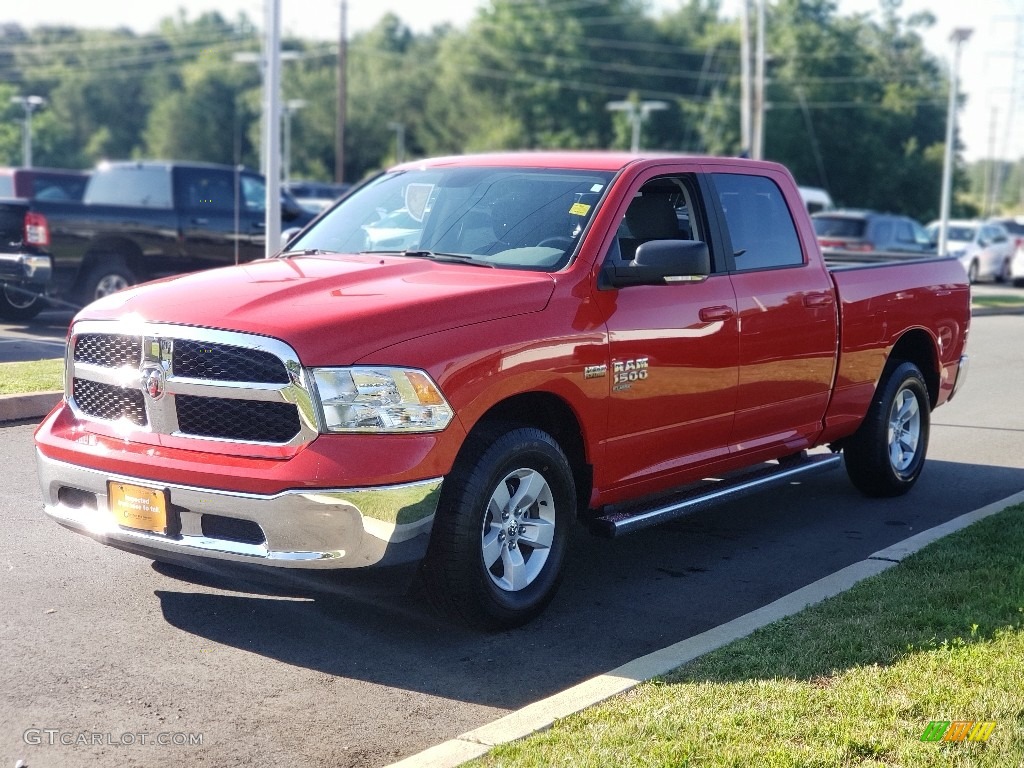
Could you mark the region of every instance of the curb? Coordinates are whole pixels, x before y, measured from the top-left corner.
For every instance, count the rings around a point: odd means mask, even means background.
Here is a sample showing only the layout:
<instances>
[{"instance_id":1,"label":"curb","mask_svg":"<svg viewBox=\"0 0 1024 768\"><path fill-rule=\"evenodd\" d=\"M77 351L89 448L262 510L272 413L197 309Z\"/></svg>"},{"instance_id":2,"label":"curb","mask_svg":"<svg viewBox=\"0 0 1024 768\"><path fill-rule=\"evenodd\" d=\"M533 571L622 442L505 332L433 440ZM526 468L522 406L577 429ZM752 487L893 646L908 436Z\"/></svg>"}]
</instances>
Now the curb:
<instances>
[{"instance_id":1,"label":"curb","mask_svg":"<svg viewBox=\"0 0 1024 768\"><path fill-rule=\"evenodd\" d=\"M743 616L635 660L513 712L492 722L390 765L385 768L451 768L484 755L496 746L523 738L548 728L556 721L630 689L651 678L668 673L680 665L750 634L758 629L846 591L862 580L891 568L929 544L1009 507L1024 502L1023 491L905 539Z\"/></svg>"},{"instance_id":2,"label":"curb","mask_svg":"<svg viewBox=\"0 0 1024 768\"><path fill-rule=\"evenodd\" d=\"M0 423L11 421L32 420L42 419L59 401L63 395L63 391L50 391L41 393L10 395L0 395Z\"/></svg>"}]
</instances>

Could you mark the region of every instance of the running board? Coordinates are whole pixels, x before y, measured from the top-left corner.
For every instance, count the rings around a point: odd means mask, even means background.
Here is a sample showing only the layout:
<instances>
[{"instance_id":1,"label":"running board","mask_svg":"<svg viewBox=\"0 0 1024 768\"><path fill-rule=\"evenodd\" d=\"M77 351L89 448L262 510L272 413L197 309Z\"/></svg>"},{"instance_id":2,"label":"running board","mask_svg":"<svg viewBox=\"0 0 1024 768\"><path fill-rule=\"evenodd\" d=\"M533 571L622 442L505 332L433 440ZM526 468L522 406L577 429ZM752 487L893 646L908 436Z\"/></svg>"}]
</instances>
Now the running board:
<instances>
[{"instance_id":1,"label":"running board","mask_svg":"<svg viewBox=\"0 0 1024 768\"><path fill-rule=\"evenodd\" d=\"M611 511L591 521L592 532L609 538L619 536L686 515L711 506L769 488L783 485L807 475L834 469L842 462L841 454L825 454L806 457L793 461L788 461L709 486L703 486L680 496L675 496L666 504L664 497L657 502L661 506L629 507Z\"/></svg>"}]
</instances>

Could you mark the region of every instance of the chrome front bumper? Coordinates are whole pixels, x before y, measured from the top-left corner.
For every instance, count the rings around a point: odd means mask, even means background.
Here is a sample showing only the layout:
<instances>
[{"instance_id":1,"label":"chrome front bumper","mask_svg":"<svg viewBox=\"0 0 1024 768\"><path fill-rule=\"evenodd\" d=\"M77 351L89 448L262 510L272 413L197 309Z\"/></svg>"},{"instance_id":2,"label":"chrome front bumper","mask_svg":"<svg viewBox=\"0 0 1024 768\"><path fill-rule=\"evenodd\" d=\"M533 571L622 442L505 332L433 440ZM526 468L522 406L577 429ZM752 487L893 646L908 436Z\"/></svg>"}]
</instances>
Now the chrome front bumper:
<instances>
[{"instance_id":1,"label":"chrome front bumper","mask_svg":"<svg viewBox=\"0 0 1024 768\"><path fill-rule=\"evenodd\" d=\"M110 475L48 458L37 450L37 466L46 514L63 525L105 543L159 558L162 553L179 560L183 558L213 558L291 568L330 569L396 565L417 560L425 554L438 502L442 478L401 485L374 488L295 490L268 496L156 483L147 479ZM108 506L108 481L168 490L171 508L180 524L180 533L171 537L118 526ZM244 536L232 536L232 530L241 531Z\"/></svg>"}]
</instances>

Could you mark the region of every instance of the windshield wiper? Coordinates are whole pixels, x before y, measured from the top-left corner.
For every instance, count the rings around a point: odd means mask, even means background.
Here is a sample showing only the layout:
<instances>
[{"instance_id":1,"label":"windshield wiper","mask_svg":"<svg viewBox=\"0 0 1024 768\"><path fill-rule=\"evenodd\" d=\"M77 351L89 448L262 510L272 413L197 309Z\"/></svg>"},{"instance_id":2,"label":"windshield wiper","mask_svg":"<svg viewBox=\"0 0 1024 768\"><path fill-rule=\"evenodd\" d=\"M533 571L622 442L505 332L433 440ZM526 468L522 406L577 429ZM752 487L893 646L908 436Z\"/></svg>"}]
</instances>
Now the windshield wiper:
<instances>
[{"instance_id":1,"label":"windshield wiper","mask_svg":"<svg viewBox=\"0 0 1024 768\"><path fill-rule=\"evenodd\" d=\"M441 262L458 263L462 263L481 267L494 268L495 264L481 260L471 255L448 253L440 253L428 250L418 249L411 249L405 251L399 252L399 255L414 258L424 258Z\"/></svg>"},{"instance_id":2,"label":"windshield wiper","mask_svg":"<svg viewBox=\"0 0 1024 768\"><path fill-rule=\"evenodd\" d=\"M286 258L296 256L303 256L324 255L338 252L324 250L317 248L309 248L305 249L280 252L273 257L275 258Z\"/></svg>"}]
</instances>

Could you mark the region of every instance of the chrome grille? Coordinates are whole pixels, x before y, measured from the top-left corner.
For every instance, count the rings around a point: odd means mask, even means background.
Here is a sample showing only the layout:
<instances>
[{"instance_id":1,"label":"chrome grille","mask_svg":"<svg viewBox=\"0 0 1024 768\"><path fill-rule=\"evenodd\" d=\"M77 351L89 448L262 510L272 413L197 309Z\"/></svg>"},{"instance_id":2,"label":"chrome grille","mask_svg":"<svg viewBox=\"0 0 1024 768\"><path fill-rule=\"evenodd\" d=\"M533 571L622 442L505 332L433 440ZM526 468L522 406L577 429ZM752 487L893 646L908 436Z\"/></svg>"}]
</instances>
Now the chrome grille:
<instances>
[{"instance_id":1,"label":"chrome grille","mask_svg":"<svg viewBox=\"0 0 1024 768\"><path fill-rule=\"evenodd\" d=\"M281 341L249 334L160 324L133 325L127 334L125 325L116 322L82 321L72 328L68 388L71 405L82 419L129 422L152 433L189 438L273 445L298 445L314 439L318 433L312 398L305 384L305 375L294 351Z\"/></svg>"},{"instance_id":2,"label":"chrome grille","mask_svg":"<svg viewBox=\"0 0 1024 768\"><path fill-rule=\"evenodd\" d=\"M300 428L297 410L293 404L178 395L175 399L179 426L182 432L199 436L245 441L285 443L297 434Z\"/></svg>"},{"instance_id":3,"label":"chrome grille","mask_svg":"<svg viewBox=\"0 0 1024 768\"><path fill-rule=\"evenodd\" d=\"M82 412L93 418L115 421L125 419L139 426L147 426L147 416L142 390L119 387L83 379L75 378L73 382L73 397Z\"/></svg>"},{"instance_id":4,"label":"chrome grille","mask_svg":"<svg viewBox=\"0 0 1024 768\"><path fill-rule=\"evenodd\" d=\"M281 360L271 353L221 344L203 343L187 339L175 340L174 346L172 368L176 376L225 381L286 384L289 380L288 373Z\"/></svg>"},{"instance_id":5,"label":"chrome grille","mask_svg":"<svg viewBox=\"0 0 1024 768\"><path fill-rule=\"evenodd\" d=\"M131 365L137 367L140 363L142 356L141 338L123 335L109 334L82 334L76 338L74 349L74 362L88 363L100 366L114 368Z\"/></svg>"}]
</instances>

